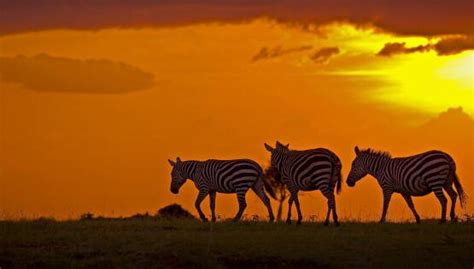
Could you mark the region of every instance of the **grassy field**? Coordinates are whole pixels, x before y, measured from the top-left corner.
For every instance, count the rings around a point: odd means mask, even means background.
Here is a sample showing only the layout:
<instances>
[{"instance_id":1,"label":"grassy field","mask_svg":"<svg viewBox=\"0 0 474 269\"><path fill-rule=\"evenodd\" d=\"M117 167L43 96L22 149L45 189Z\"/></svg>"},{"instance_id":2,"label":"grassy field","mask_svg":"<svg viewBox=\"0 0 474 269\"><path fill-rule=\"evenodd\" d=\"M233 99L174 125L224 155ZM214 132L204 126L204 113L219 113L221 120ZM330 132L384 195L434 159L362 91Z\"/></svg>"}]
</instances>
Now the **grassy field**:
<instances>
[{"instance_id":1,"label":"grassy field","mask_svg":"<svg viewBox=\"0 0 474 269\"><path fill-rule=\"evenodd\" d=\"M339 227L330 226L326 227L319 223L304 223L298 226L281 223L272 223L247 221L239 223L221 222L213 224L190 220L146 219L142 220L98 220L64 221L60 222L49 220L25 221L0 221L0 265L1 269L12 268L42 268L47 267L66 268L71 267L104 268L128 267L133 268L215 268L343 268L474 268L474 222L439 225L435 222L425 222L420 225L405 223L389 223L385 224L346 222Z\"/></svg>"}]
</instances>

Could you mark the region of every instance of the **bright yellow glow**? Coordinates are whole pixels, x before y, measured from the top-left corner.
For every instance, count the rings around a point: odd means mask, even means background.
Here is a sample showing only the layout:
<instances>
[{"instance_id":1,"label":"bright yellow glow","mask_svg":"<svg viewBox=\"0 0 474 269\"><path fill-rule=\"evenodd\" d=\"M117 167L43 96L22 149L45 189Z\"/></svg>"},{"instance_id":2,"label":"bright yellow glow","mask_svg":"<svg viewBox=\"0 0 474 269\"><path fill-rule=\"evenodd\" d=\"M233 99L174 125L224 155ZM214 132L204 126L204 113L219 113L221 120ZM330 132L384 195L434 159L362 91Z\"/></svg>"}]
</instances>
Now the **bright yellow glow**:
<instances>
[{"instance_id":1,"label":"bright yellow glow","mask_svg":"<svg viewBox=\"0 0 474 269\"><path fill-rule=\"evenodd\" d=\"M339 45L343 54L322 70L318 67L314 74L322 74L327 73L342 76L370 76L384 81L386 85L377 90L372 91L370 98L376 100L409 108L415 110L435 114L452 107L462 106L466 112L472 114L474 110L474 101L473 97L474 87L474 52L468 51L455 55L439 56L435 51L406 54L397 54L390 57L375 56L386 43L393 42L400 42L409 47L436 43L439 39L413 36L409 37L398 37L388 33L384 33L371 28L358 28L349 24L331 24L323 28L328 40Z\"/></svg>"},{"instance_id":2,"label":"bright yellow glow","mask_svg":"<svg viewBox=\"0 0 474 269\"><path fill-rule=\"evenodd\" d=\"M433 52L429 52L431 53L407 55L400 56L398 60L387 63L386 72L387 79L392 85L387 87L376 95L377 99L433 113L437 113L449 107L453 107L462 106L467 112L472 114L474 109L473 90L474 90L472 61L474 53L470 52L466 52L455 56L438 56Z\"/></svg>"},{"instance_id":3,"label":"bright yellow glow","mask_svg":"<svg viewBox=\"0 0 474 269\"><path fill-rule=\"evenodd\" d=\"M453 59L448 62L443 67L438 70L437 74L442 78L448 80L453 80L460 84L459 87L464 87L470 90L474 90L474 52L469 51L450 57Z\"/></svg>"}]
</instances>

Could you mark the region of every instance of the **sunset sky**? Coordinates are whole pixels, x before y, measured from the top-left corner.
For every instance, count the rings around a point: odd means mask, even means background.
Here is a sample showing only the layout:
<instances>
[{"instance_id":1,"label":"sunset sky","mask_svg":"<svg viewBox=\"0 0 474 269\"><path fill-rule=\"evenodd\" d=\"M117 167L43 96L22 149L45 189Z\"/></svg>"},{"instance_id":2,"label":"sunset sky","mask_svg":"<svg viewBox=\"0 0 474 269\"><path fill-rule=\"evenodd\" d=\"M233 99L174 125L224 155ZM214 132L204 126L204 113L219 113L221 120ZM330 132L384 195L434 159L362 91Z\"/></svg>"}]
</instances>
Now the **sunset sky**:
<instances>
[{"instance_id":1,"label":"sunset sky","mask_svg":"<svg viewBox=\"0 0 474 269\"><path fill-rule=\"evenodd\" d=\"M150 0L92 1L0 0L0 219L47 216L63 219L74 218L85 212L113 216L152 212L171 203L179 203L195 214L194 201L198 191L189 181L177 196L169 191L171 168L166 160L179 156L184 160L251 158L268 167L269 155L262 145L280 140L295 149L326 147L338 154L342 160L344 181L354 158L354 145L388 151L395 156L406 156L433 149L445 150L456 160L460 179L467 193L474 197L474 1L367 1L302 1L237 0L227 1L203 0L154 1ZM355 189L344 184L342 193L336 197L340 218L379 219L383 195L375 180L367 176ZM326 201L319 192L303 193L301 201L304 216L322 218L326 209ZM434 194L414 200L421 217L438 217L440 209ZM235 195L217 194L217 215L230 218L238 210ZM394 195L388 216L389 220L411 219L411 213L400 195ZM254 194L249 191L246 215L266 215L266 209ZM458 207L458 215L474 213L474 206L470 203L462 212ZM202 207L209 214L207 198Z\"/></svg>"}]
</instances>

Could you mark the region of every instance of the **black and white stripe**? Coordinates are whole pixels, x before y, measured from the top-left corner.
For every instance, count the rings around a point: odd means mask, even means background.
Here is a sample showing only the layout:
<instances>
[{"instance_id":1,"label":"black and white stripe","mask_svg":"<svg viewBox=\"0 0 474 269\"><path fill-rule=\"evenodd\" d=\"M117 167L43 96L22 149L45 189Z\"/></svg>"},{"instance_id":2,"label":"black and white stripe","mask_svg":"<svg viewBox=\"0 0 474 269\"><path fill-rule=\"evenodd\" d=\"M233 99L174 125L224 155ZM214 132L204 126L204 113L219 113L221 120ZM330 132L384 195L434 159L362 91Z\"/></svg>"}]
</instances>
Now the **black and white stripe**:
<instances>
[{"instance_id":1,"label":"black and white stripe","mask_svg":"<svg viewBox=\"0 0 474 269\"><path fill-rule=\"evenodd\" d=\"M393 158L387 153L374 151L370 149L361 151L358 147L355 147L356 157L352 164L352 167L347 180L348 186L354 186L356 182L368 174L376 178L383 191L383 210L380 222L384 222L391 197L393 193L400 193L404 198L419 224L420 218L416 211L411 196L423 196L428 194L434 192L441 205L441 222L446 222L446 212L447 200L443 192L444 189L450 197L452 202L450 216L452 221L456 221L455 210L455 206L458 195L463 207L467 197L456 174L456 166L453 159L448 154L441 151L430 151L409 157L397 158ZM452 188L453 182L456 189L456 191Z\"/></svg>"},{"instance_id":2,"label":"black and white stripe","mask_svg":"<svg viewBox=\"0 0 474 269\"><path fill-rule=\"evenodd\" d=\"M176 162L169 160L173 168L171 174L172 178L171 185L171 192L177 194L180 188L188 179L192 180L199 191L195 204L197 210L202 220L207 221L207 220L199 205L208 194L210 198L210 206L212 214L212 221L216 221L215 210L215 205L216 193L236 193L238 198L239 208L238 212L234 219L236 221L240 219L247 205L245 197L247 191L250 187L263 202L268 210L270 221L274 221L274 217L269 199L265 193L264 188L273 198L275 195L272 188L262 177L263 172L259 164L251 160L246 159L232 160L218 160L196 161L182 161L178 157Z\"/></svg>"},{"instance_id":3,"label":"black and white stripe","mask_svg":"<svg viewBox=\"0 0 474 269\"><path fill-rule=\"evenodd\" d=\"M289 147L277 142L275 149L265 143L266 149L271 152L271 166L280 174L281 178L286 185L290 193L287 222L291 224L291 210L293 202L295 203L298 215L298 224L301 223L303 217L301 211L298 196L298 191L307 191L320 190L324 196L328 199L328 209L324 225L328 224L331 211L332 211L334 222L338 225L338 219L336 211L336 205L334 191L337 184L337 192L340 193L341 183L341 170L342 166L340 160L334 153L327 149L321 148L302 151L290 150Z\"/></svg>"}]
</instances>

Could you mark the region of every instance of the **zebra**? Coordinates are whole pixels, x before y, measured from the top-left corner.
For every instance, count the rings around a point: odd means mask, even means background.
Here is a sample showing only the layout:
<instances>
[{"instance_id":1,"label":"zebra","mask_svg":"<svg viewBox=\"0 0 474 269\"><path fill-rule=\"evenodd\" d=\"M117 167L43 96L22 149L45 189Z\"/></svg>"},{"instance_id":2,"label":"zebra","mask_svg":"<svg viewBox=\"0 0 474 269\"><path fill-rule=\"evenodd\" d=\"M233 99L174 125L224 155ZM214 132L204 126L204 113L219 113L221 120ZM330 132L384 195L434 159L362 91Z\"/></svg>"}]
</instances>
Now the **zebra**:
<instances>
[{"instance_id":1,"label":"zebra","mask_svg":"<svg viewBox=\"0 0 474 269\"><path fill-rule=\"evenodd\" d=\"M264 188L274 199L276 196L271 186L263 177L263 171L259 164L252 160L247 159L225 160L216 160L212 159L205 161L183 161L178 157L176 161L168 160L172 167L171 178L172 176L170 191L177 195L182 185L189 179L193 181L195 186L199 192L195 202L195 206L202 221L208 222L208 220L202 211L200 205L207 195L209 195L212 221L216 222L215 207L216 193L236 193L239 206L238 212L234 218L234 221L239 221L247 205L245 195L249 188L253 190L265 205L268 211L270 223L274 220L274 217L270 201L265 193Z\"/></svg>"},{"instance_id":2,"label":"zebra","mask_svg":"<svg viewBox=\"0 0 474 269\"><path fill-rule=\"evenodd\" d=\"M446 222L446 212L447 200L443 192L443 188L451 199L451 206L450 217L452 222L456 222L455 208L456 200L458 196L462 207L464 207L467 197L456 173L456 166L454 161L451 156L444 152L435 150L426 152L413 156L398 158L392 158L390 154L386 152L376 151L372 149L360 150L356 145L355 150L356 156L353 162L347 181L348 186L354 187L357 182L368 174L376 178L383 192L383 209L380 223L385 222L387 212L392 194L397 193L401 194L415 217L416 223L420 223L420 218L416 210L411 196L423 196L428 194L434 192L441 205L441 218L440 223ZM453 182L457 192L452 187Z\"/></svg>"},{"instance_id":3,"label":"zebra","mask_svg":"<svg viewBox=\"0 0 474 269\"><path fill-rule=\"evenodd\" d=\"M297 224L301 224L303 218L298 197L298 191L305 191L320 190L327 199L328 208L324 225L328 225L331 211L333 216L334 223L339 226L338 217L336 211L336 203L334 193L334 189L337 184L337 193L341 192L342 178L341 171L342 167L341 162L335 153L327 149L321 148L299 151L289 149L289 145L284 145L277 141L275 149L265 143L265 147L271 154L271 169L276 171L280 176L282 180L286 185L290 193L288 213L287 218L287 223L291 224L291 210L294 201L298 215Z\"/></svg>"}]
</instances>

